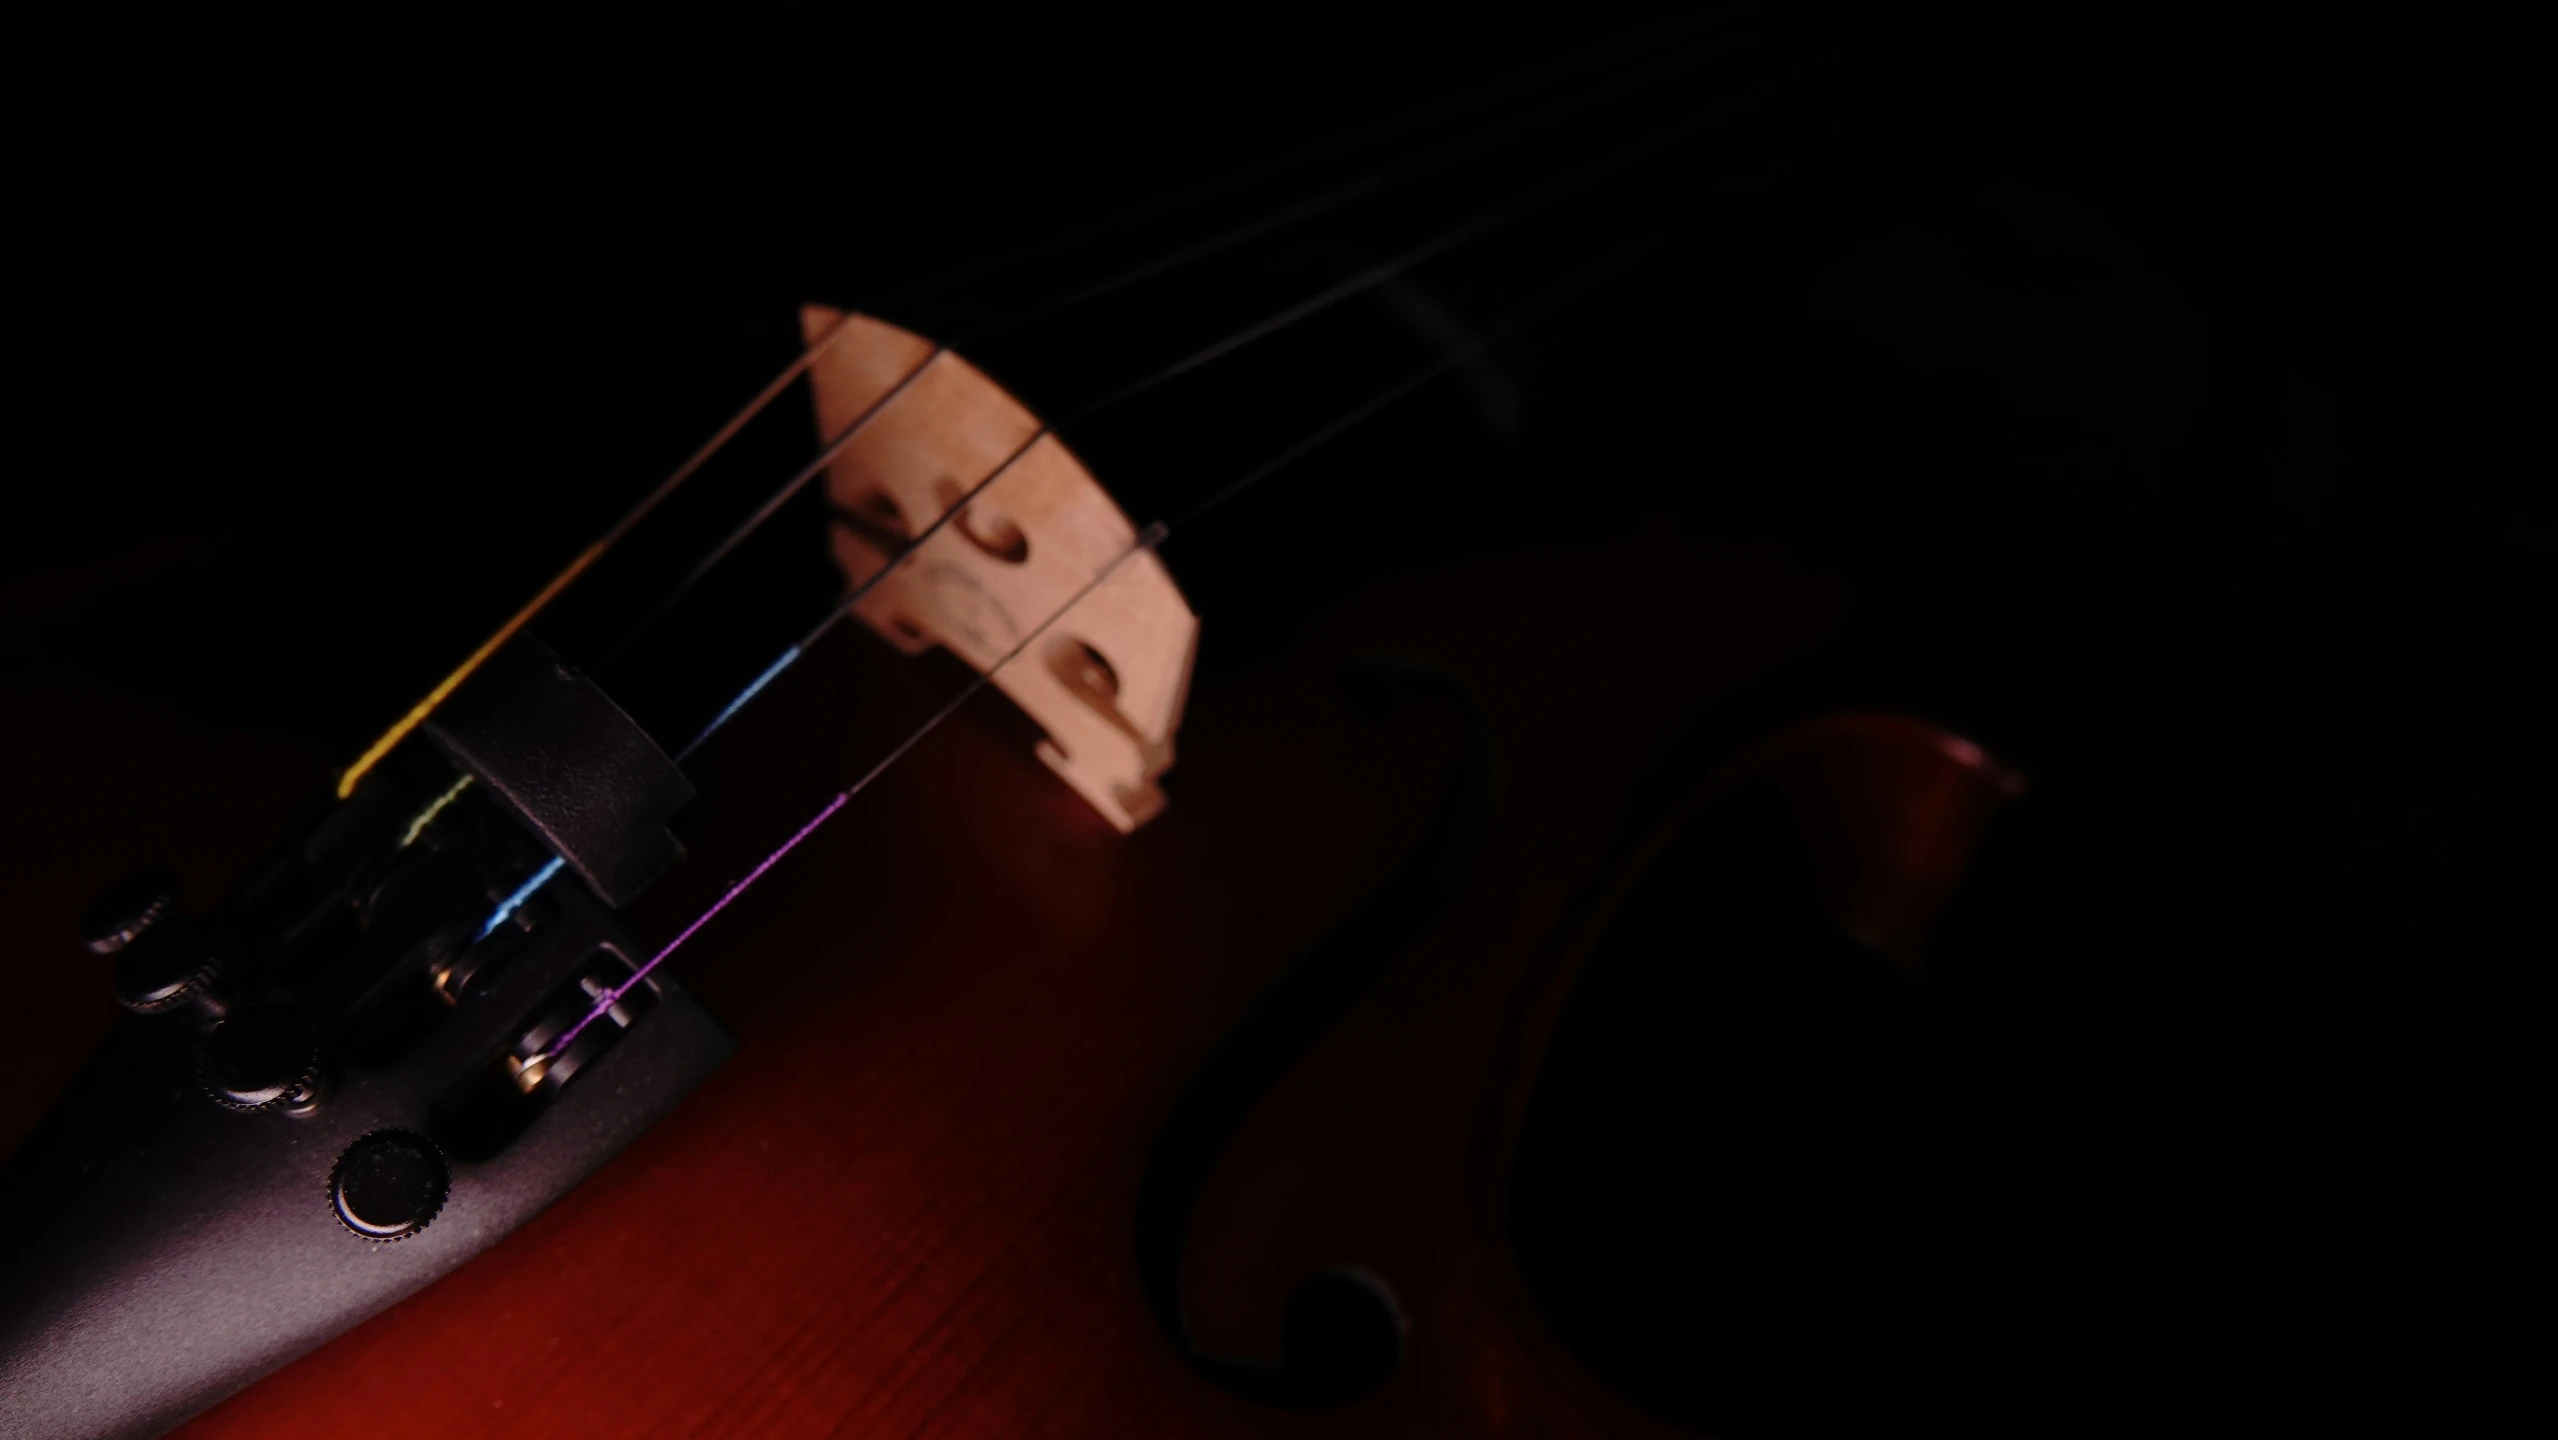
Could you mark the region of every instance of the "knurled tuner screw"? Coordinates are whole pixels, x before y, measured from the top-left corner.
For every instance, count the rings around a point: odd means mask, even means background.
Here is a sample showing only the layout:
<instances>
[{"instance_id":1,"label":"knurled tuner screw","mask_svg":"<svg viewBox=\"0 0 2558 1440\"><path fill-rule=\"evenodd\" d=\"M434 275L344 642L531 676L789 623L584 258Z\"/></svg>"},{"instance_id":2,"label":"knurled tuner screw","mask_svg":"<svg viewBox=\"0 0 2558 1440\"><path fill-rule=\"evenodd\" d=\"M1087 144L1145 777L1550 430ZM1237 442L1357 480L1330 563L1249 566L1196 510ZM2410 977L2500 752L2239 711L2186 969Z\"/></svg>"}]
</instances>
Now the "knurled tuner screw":
<instances>
[{"instance_id":1,"label":"knurled tuner screw","mask_svg":"<svg viewBox=\"0 0 2558 1440\"><path fill-rule=\"evenodd\" d=\"M120 1004L136 1014L157 1015L192 1009L201 1021L219 1021L226 1009L216 990L224 966L215 927L198 918L178 917L153 924L144 935L116 951L113 989Z\"/></svg>"},{"instance_id":2,"label":"knurled tuner screw","mask_svg":"<svg viewBox=\"0 0 2558 1440\"><path fill-rule=\"evenodd\" d=\"M421 1230L438 1215L450 1191L450 1170L438 1148L423 1136L400 1130L384 1130L362 1136L345 1150L330 1175L329 1192L333 1212L348 1231L371 1241L397 1241Z\"/></svg>"},{"instance_id":3,"label":"knurled tuner screw","mask_svg":"<svg viewBox=\"0 0 2558 1440\"><path fill-rule=\"evenodd\" d=\"M106 889L84 912L81 938L86 949L98 955L112 955L124 950L159 923L172 910L178 895L177 877L166 868L154 867L128 876Z\"/></svg>"},{"instance_id":4,"label":"knurled tuner screw","mask_svg":"<svg viewBox=\"0 0 2558 1440\"><path fill-rule=\"evenodd\" d=\"M315 1033L300 1011L287 1003L267 1003L241 1010L223 1022L204 1043L203 1074L207 1091L216 1102L241 1112L280 1108L293 1112L315 1108L325 1096L326 1080Z\"/></svg>"}]
</instances>

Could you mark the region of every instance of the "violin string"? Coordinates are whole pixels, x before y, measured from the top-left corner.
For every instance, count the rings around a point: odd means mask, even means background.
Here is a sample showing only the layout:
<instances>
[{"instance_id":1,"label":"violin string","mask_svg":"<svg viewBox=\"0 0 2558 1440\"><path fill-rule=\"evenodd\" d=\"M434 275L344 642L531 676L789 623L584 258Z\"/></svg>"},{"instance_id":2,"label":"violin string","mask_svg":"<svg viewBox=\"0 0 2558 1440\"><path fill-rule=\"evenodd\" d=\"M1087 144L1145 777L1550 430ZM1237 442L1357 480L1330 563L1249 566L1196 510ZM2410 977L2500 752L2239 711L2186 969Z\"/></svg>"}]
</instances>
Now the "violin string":
<instances>
[{"instance_id":1,"label":"violin string","mask_svg":"<svg viewBox=\"0 0 2558 1440\"><path fill-rule=\"evenodd\" d=\"M1711 121L1719 111L1703 113L1684 126L1646 135L1604 163L1576 168L1552 184L1474 216L1146 374L1037 429L893 554L880 571L852 588L818 626L776 658L675 754L679 763L690 756L811 645L926 543L961 515L1037 443L1057 431L1086 422L1264 338L1395 281L1416 268L1582 190L1648 151ZM814 457L791 475L670 592L639 626L617 643L606 659L622 656L697 583L829 466L854 440L861 425L881 411L885 397L829 441Z\"/></svg>"},{"instance_id":2,"label":"violin string","mask_svg":"<svg viewBox=\"0 0 2558 1440\"><path fill-rule=\"evenodd\" d=\"M1614 69L1574 80L1577 87L1542 107L1511 113L1507 118L1369 171L1335 187L1000 318L975 331L964 332L949 342L953 349L967 349L989 339L1011 334L1053 316L1325 215L1477 153L1499 141L1542 128L1596 106L1625 99L1676 75L1655 75L1630 87L1606 85L1619 72ZM1645 50L1625 59L1625 68L1661 59L1661 51Z\"/></svg>"},{"instance_id":3,"label":"violin string","mask_svg":"<svg viewBox=\"0 0 2558 1440\"><path fill-rule=\"evenodd\" d=\"M511 639L528 625L820 359L852 318L847 314L814 339L684 461L556 574L342 772L335 791L346 799L369 772ZM1468 144L1448 146L1372 172L1368 177L1215 235L1144 265L1132 267L987 327L971 339L1004 333L1319 216L1402 179L1463 155L1505 129L1497 126ZM707 563L696 565L666 600L610 653L617 656L653 621L796 490L789 486L728 538ZM980 270L999 270L1041 252L1039 246ZM839 449L867 417L866 413L836 438ZM1102 234L1134 222L1104 222ZM948 288L946 284L925 286L925 294Z\"/></svg>"},{"instance_id":4,"label":"violin string","mask_svg":"<svg viewBox=\"0 0 2558 1440\"><path fill-rule=\"evenodd\" d=\"M1401 255L1332 286L1270 318L1227 337L1069 415L1063 424L1078 423L1286 325L1395 278L1406 270L1539 207L1565 198L1646 153L1653 145L1678 139L1718 118L1743 98L1735 93L1724 106L1701 112L1684 124L1648 134L1601 164L1577 168L1557 183L1425 240ZM679 764L687 759L895 573L1056 428L1043 424L892 555L870 577L851 587L815 626L771 661L674 755ZM562 868L549 864L491 918L489 929ZM825 456L785 482L785 499L824 469ZM766 515L780 507L777 499L761 509ZM853 426L837 442L848 443Z\"/></svg>"},{"instance_id":5,"label":"violin string","mask_svg":"<svg viewBox=\"0 0 2558 1440\"><path fill-rule=\"evenodd\" d=\"M1327 213L1480 148L1498 134L1559 118L1580 106L1558 105L1520 117L1514 123L1376 170L1353 181L1004 318L935 349L888 392L840 430L685 573L595 663L602 670L624 657L705 579L857 439L859 431L941 354L995 338ZM1076 424L1350 297L1391 282L1408 269L1516 216L1483 215L1401 256L1374 266L1115 391L1056 423ZM708 735L706 731L677 755L679 760ZM734 703L710 728L715 730L735 709ZM1622 100L1628 93L1620 88L1605 97ZM1597 91L1574 100L1598 99Z\"/></svg>"},{"instance_id":6,"label":"violin string","mask_svg":"<svg viewBox=\"0 0 2558 1440\"><path fill-rule=\"evenodd\" d=\"M535 1059L562 1053L684 944L966 704L1137 555L1159 551L1179 526L1187 527L1399 401L1469 363L1496 344L1592 288L1658 244L1654 240L1620 247L1598 262L1528 301L1461 347L1452 348L1383 391L1355 405L1185 508L1176 522L1155 521L993 663L972 678L853 781L830 797L816 813L723 893L622 982L599 994L588 1011L541 1050ZM826 624L844 613L840 607Z\"/></svg>"},{"instance_id":7,"label":"violin string","mask_svg":"<svg viewBox=\"0 0 2558 1440\"><path fill-rule=\"evenodd\" d=\"M1077 425L1354 297L1379 288L1473 240L1492 233L1584 187L1597 172L1582 171L1506 205L1487 210L1385 260L1369 266L1255 322L1136 379L1059 419L1058 426Z\"/></svg>"},{"instance_id":8,"label":"violin string","mask_svg":"<svg viewBox=\"0 0 2558 1440\"><path fill-rule=\"evenodd\" d=\"M892 292L875 302L875 310L911 304L987 278L1067 248L1123 231L1230 193L1250 189L1336 153L1369 149L1384 142L1467 121L1559 86L1595 85L1623 69L1678 52L1677 46L1697 37L1677 33L1697 26L1717 34L1732 30L1764 6L1745 3L1709 16L1685 14L1668 17L1657 28L1638 28L1600 45L1573 53L1510 84L1499 85L1451 105L1419 108L1218 177L1174 196L1143 204ZM1030 323L1051 312L1253 239L1301 219L1310 218L1386 184L1390 167L1293 207L1317 207L1273 225L1271 217L1254 220L1173 255L1110 277L1078 293L995 323ZM970 343L983 336L968 335L953 344Z\"/></svg>"},{"instance_id":9,"label":"violin string","mask_svg":"<svg viewBox=\"0 0 2558 1440\"><path fill-rule=\"evenodd\" d=\"M643 638L703 580L858 438L871 419L907 390L948 348L936 344L894 383L823 444L815 456L772 493L683 575L636 624L623 634L597 661L598 670L611 666ZM828 328L830 337L856 317L849 312Z\"/></svg>"},{"instance_id":10,"label":"violin string","mask_svg":"<svg viewBox=\"0 0 2558 1440\"><path fill-rule=\"evenodd\" d=\"M705 464L817 360L843 330L848 314L804 349L672 473L619 518L601 538L584 549L374 742L341 774L335 791L339 799L350 797L361 780L498 651ZM1391 183L1399 167L1388 166L1368 183L1355 182L1276 217L1263 217L1151 264L1134 267L1025 314L1016 323L1026 324L1319 215ZM975 275L993 273L1068 241L1058 238L975 269ZM1644 35L1628 45L1637 57L1648 58L1659 52ZM764 518L761 512L723 546L722 557ZM1471 145L1446 147L1423 168L1466 152ZM1747 7L1712 19L1723 26L1757 7ZM1212 190L1241 182L1230 176L1205 189ZM1103 222L1103 234L1134 222ZM924 286L926 294L950 287L944 284ZM626 636L614 653L624 650L635 636ZM1424 129L1444 116L1431 116L1419 127ZM699 577L688 574L686 588Z\"/></svg>"},{"instance_id":11,"label":"violin string","mask_svg":"<svg viewBox=\"0 0 2558 1440\"><path fill-rule=\"evenodd\" d=\"M727 442L821 357L845 328L841 319L818 337L670 474L579 554L379 738L341 775L336 788L337 798L346 799L366 774L434 712L464 682L606 552L715 455Z\"/></svg>"}]
</instances>

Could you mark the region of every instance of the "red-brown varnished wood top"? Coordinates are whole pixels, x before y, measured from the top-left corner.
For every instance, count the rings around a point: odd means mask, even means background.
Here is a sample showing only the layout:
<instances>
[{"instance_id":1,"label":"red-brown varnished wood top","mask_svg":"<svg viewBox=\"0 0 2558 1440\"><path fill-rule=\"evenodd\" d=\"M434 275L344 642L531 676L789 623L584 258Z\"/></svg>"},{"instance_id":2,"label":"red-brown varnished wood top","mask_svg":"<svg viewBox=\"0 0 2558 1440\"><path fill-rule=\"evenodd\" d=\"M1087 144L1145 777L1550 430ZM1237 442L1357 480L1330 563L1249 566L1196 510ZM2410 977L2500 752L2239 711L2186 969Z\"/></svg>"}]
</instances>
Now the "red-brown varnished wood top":
<instances>
[{"instance_id":1,"label":"red-brown varnished wood top","mask_svg":"<svg viewBox=\"0 0 2558 1440\"><path fill-rule=\"evenodd\" d=\"M1493 1435L1612 1433L1642 1425L1543 1335L1496 1238L1502 1125L1534 1064L1520 1049L1521 1005L1552 990L1558 929L1573 897L1601 877L1634 777L1676 729L1832 623L1835 591L1764 558L1652 535L1404 577L1327 620L1286 661L1205 687L1195 700L1167 813L1132 837L1118 834L1034 759L999 706L972 705L704 934L678 968L745 1044L701 1092L562 1202L450 1278L208 1412L182 1433L210 1437ZM1136 1183L1172 1099L1260 986L1394 869L1433 805L1447 746L1425 715L1376 726L1343 707L1327 680L1340 658L1372 649L1438 663L1484 705L1500 761L1493 827L1452 915L1383 978L1269 1097L1227 1153L1194 1227L1187 1288L1201 1340L1222 1351L1267 1352L1287 1287L1318 1263L1360 1262L1391 1280L1413 1323L1408 1362L1382 1392L1333 1412L1269 1411L1229 1396L1186 1369L1143 1305L1133 1258ZM640 934L663 934L807 814L883 740L884 697L925 682L870 641L815 654L718 742L687 868L635 916ZM118 844L51 879L75 898L131 854ZM78 900L36 902L18 890L12 919L66 927Z\"/></svg>"}]
</instances>

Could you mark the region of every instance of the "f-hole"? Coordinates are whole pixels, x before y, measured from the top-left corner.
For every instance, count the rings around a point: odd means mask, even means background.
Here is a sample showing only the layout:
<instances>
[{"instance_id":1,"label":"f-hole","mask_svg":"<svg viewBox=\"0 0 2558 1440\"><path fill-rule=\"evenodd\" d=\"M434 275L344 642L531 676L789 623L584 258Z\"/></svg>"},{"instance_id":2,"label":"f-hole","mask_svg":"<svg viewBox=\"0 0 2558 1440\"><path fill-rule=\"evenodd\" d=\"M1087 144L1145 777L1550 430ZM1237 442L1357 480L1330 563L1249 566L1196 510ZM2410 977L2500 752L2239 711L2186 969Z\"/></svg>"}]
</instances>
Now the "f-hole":
<instances>
[{"instance_id":1,"label":"f-hole","mask_svg":"<svg viewBox=\"0 0 2558 1440\"><path fill-rule=\"evenodd\" d=\"M1195 1072L1163 1122L1139 1181L1134 1239L1140 1285L1150 1311L1178 1354L1196 1371L1242 1398L1280 1407L1341 1405L1372 1393L1392 1377L1403 1357L1408 1326L1402 1305L1383 1279L1355 1267L1336 1267L1306 1278L1282 1315L1283 1359L1276 1365L1203 1351L1193 1341L1182 1298L1182 1259L1194 1211L1224 1149L1270 1091L1412 943L1441 919L1480 844L1492 805L1492 760L1480 718L1465 694L1443 676L1395 664L1373 661L1344 668L1345 697L1360 710L1382 716L1403 704L1434 699L1455 712L1461 740L1456 767L1425 833L1394 878L1295 961L1258 998Z\"/></svg>"},{"instance_id":2,"label":"f-hole","mask_svg":"<svg viewBox=\"0 0 2558 1440\"><path fill-rule=\"evenodd\" d=\"M1003 563L1017 565L1025 562L1029 553L1029 540L1019 525L999 513L980 514L981 506L971 504L960 510L953 524L961 535L982 552ZM966 494L952 478L943 475L934 484L935 497L945 512L962 506Z\"/></svg>"}]
</instances>

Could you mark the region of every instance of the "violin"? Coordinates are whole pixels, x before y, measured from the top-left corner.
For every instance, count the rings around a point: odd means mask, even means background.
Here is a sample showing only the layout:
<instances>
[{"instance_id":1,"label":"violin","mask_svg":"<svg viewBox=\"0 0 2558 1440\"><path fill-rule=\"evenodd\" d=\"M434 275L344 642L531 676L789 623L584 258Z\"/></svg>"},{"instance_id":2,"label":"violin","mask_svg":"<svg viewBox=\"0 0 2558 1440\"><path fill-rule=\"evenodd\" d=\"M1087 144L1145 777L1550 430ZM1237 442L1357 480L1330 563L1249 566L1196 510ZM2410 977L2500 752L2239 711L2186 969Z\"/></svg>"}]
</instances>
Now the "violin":
<instances>
[{"instance_id":1,"label":"violin","mask_svg":"<svg viewBox=\"0 0 2558 1440\"><path fill-rule=\"evenodd\" d=\"M14 931L54 938L11 1116L1 1411L10 1433L1417 1434L1844 1434L1900 1421L2111 1431L2199 1404L2215 1419L2293 1413L2284 1365L2206 1328L2234 1308L2174 1266L2228 1265L2258 1233L2104 1208L2156 1115L2106 1086L2129 1069L2200 1112L2259 1103L2271 1057L2327 1056L2338 1087L2382 1086L2324 1046L2370 1011L2185 931L2212 907L2160 898L2164 855L2268 941L2237 877L2274 834L2321 856L2279 804L2284 705L2312 668L2259 677L2235 727L2194 725L2154 698L2245 600L2262 480L2244 458L2285 433L2198 361L2218 315L2082 201L1993 191L1877 243L1831 169L1733 155L1831 94L1722 24L1642 29L1522 74L1519 90L905 288L743 308L731 356L671 363L681 401L610 400L664 479L645 489L603 463L532 506L502 477L452 530L487 566L344 683L301 692L332 726L228 732L74 686L15 716L13 802L68 858L12 864ZM70 595L163 595L212 573L147 542L19 601L40 631ZM556 418L460 435L456 453L578 455L591 427ZM2476 1413L2523 1414L2527 1369L2464 1351L2448 1386ZM2149 504L2050 498L2066 466L2127 485ZM2295 1113L2284 1154L2317 1156L2323 1121ZM2205 1357L2138 1397L2120 1387L2200 1347ZM110 852L157 832L174 873ZM2311 1038L2245 1020L2287 1001ZM2161 816L2201 795L2220 827ZM2308 858L2260 883L2300 894ZM2225 1401L2229 1371L2277 1377Z\"/></svg>"}]
</instances>

